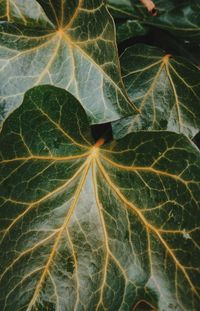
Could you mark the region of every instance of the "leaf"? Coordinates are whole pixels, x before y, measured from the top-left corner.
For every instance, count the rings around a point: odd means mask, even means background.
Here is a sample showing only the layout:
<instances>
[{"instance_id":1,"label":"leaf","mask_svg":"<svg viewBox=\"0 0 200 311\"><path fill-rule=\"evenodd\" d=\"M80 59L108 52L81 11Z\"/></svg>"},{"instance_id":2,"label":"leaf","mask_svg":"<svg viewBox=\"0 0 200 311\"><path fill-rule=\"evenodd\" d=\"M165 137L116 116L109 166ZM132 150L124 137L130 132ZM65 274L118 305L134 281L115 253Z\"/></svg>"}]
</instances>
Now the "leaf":
<instances>
[{"instance_id":1,"label":"leaf","mask_svg":"<svg viewBox=\"0 0 200 311\"><path fill-rule=\"evenodd\" d=\"M129 18L134 16L137 17L137 11L135 11L135 9L133 5L132 5L130 0L108 0L107 2L107 6L109 10L113 16L113 17L120 18Z\"/></svg>"},{"instance_id":2,"label":"leaf","mask_svg":"<svg viewBox=\"0 0 200 311\"><path fill-rule=\"evenodd\" d=\"M28 1L20 0L0 0L0 20L4 21L13 22L25 25L26 26L33 26L34 28L42 26L47 27L53 27L53 25L52 25L39 4L34 0L26 0Z\"/></svg>"},{"instance_id":3,"label":"leaf","mask_svg":"<svg viewBox=\"0 0 200 311\"><path fill-rule=\"evenodd\" d=\"M200 215L200 155L198 150L185 136L166 132L143 132L129 135L123 139L102 147L100 142L93 144L85 112L75 98L63 90L47 86L41 86L28 92L23 103L5 122L0 136L1 154L1 202L0 287L0 309L5 311L22 310L107 310L131 310L143 301L159 310L183 310L198 311L200 295L199 259L200 247L199 243Z\"/></svg>"},{"instance_id":4,"label":"leaf","mask_svg":"<svg viewBox=\"0 0 200 311\"><path fill-rule=\"evenodd\" d=\"M7 2L4 0L0 0L0 20L7 20L8 18L9 13L8 0Z\"/></svg>"},{"instance_id":5,"label":"leaf","mask_svg":"<svg viewBox=\"0 0 200 311\"><path fill-rule=\"evenodd\" d=\"M108 0L108 7L113 16L119 18L135 18L141 20L150 16L151 16L147 10L139 0L133 0L135 1L129 0ZM170 0L166 1L162 0L154 0L153 2L155 3L156 7L158 10L159 14L163 14L165 12L170 10L175 7L176 4L174 0Z\"/></svg>"},{"instance_id":6,"label":"leaf","mask_svg":"<svg viewBox=\"0 0 200 311\"><path fill-rule=\"evenodd\" d=\"M181 5L179 5L171 10L166 12L165 14L161 15L156 18L152 18L146 22L147 24L151 24L160 28L168 30L174 35L188 39L196 43L200 43L200 6L199 1L190 1L190 3L187 2Z\"/></svg>"},{"instance_id":7,"label":"leaf","mask_svg":"<svg viewBox=\"0 0 200 311\"><path fill-rule=\"evenodd\" d=\"M133 37L141 36L147 34L148 32L148 27L143 26L139 21L131 20L127 20L126 22L122 23L116 25L117 35L117 42L120 43L124 41Z\"/></svg>"},{"instance_id":8,"label":"leaf","mask_svg":"<svg viewBox=\"0 0 200 311\"><path fill-rule=\"evenodd\" d=\"M171 57L159 48L138 44L127 49L124 53L121 58L122 73L126 89L129 95L137 106L140 112L137 116L130 117L122 119L113 123L114 138L122 137L133 131L144 130L168 130L186 134L188 136L193 137L200 129L200 73L199 69L186 60L179 57Z\"/></svg>"},{"instance_id":9,"label":"leaf","mask_svg":"<svg viewBox=\"0 0 200 311\"><path fill-rule=\"evenodd\" d=\"M117 119L135 112L134 106L127 97L121 78L116 45L113 20L108 12L103 0L89 2L85 0L75 1L64 0L60 1L45 1L20 0L16 1L4 1L3 4L9 5L9 12L7 16L11 23L5 22L0 24L0 115L3 120L9 113L21 104L25 92L30 88L39 84L51 84L64 88L77 97L86 110L91 123L100 123Z\"/></svg>"},{"instance_id":10,"label":"leaf","mask_svg":"<svg viewBox=\"0 0 200 311\"><path fill-rule=\"evenodd\" d=\"M108 0L108 7L112 15L117 18L126 18L136 20L144 26L152 25L152 26L163 29L168 30L172 35L185 40L189 40L195 42L196 44L200 42L200 8L199 1L194 0L190 1L173 1L175 0L167 1L161 0L153 1L155 4L158 12L157 16L152 16L146 9L139 1L135 1L131 3L131 0Z\"/></svg>"}]
</instances>

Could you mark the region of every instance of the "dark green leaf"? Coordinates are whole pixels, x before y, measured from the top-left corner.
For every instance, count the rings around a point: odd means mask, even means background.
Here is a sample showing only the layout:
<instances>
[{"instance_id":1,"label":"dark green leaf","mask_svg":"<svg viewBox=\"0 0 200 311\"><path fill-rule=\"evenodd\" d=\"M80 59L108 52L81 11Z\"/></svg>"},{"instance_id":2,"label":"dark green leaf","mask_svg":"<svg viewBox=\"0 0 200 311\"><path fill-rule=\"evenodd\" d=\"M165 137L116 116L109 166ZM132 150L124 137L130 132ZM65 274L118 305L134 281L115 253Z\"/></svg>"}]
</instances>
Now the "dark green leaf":
<instances>
[{"instance_id":1,"label":"dark green leaf","mask_svg":"<svg viewBox=\"0 0 200 311\"><path fill-rule=\"evenodd\" d=\"M136 19L138 15L137 12L134 7L131 3L131 0L108 0L107 2L107 6L109 10L112 14L114 17L119 18L125 18L136 17Z\"/></svg>"},{"instance_id":2,"label":"dark green leaf","mask_svg":"<svg viewBox=\"0 0 200 311\"><path fill-rule=\"evenodd\" d=\"M0 115L3 119L15 108L21 104L24 94L30 87L40 84L52 84L66 89L78 98L85 109L92 123L100 123L117 119L123 116L134 113L134 107L128 99L124 89L120 74L120 70L116 46L113 20L108 12L103 0L92 1L82 0L78 2L66 0L60 1L47 1L19 0L17 1L3 1L0 13L4 14L2 10L9 4L6 15L11 23L5 22L0 24Z\"/></svg>"},{"instance_id":3,"label":"dark green leaf","mask_svg":"<svg viewBox=\"0 0 200 311\"><path fill-rule=\"evenodd\" d=\"M7 11L6 2L5 0L0 0L0 20L7 19L7 15L8 15Z\"/></svg>"},{"instance_id":4,"label":"dark green leaf","mask_svg":"<svg viewBox=\"0 0 200 311\"><path fill-rule=\"evenodd\" d=\"M125 18L137 20L139 22L144 25L151 25L160 28L165 29L171 32L173 36L177 36L186 40L192 40L196 43L200 43L200 5L198 0L186 1L177 1L173 0L169 1L161 0L154 0L157 10L157 16L152 16L140 2L139 0L137 1L126 0L120 1L122 0L108 0L108 7L113 16L119 18Z\"/></svg>"},{"instance_id":5,"label":"dark green leaf","mask_svg":"<svg viewBox=\"0 0 200 311\"><path fill-rule=\"evenodd\" d=\"M193 40L196 43L200 43L200 5L199 1L189 1L182 5L178 5L178 6L171 10L166 12L166 13L151 19L147 20L147 24L151 24L160 28L162 28L170 31L173 35L177 35L178 37L182 37L185 39Z\"/></svg>"},{"instance_id":6,"label":"dark green leaf","mask_svg":"<svg viewBox=\"0 0 200 311\"><path fill-rule=\"evenodd\" d=\"M141 130L169 130L182 133L192 137L200 130L200 73L199 69L186 60L178 57L174 58L157 48L144 45L136 45L127 49L124 53L121 58L122 73L126 89L129 95L140 111L139 115L122 119L113 123L114 136L117 138L121 137L131 132Z\"/></svg>"},{"instance_id":7,"label":"dark green leaf","mask_svg":"<svg viewBox=\"0 0 200 311\"><path fill-rule=\"evenodd\" d=\"M144 35L148 33L148 28L138 21L134 20L127 20L126 22L122 23L116 25L117 35L117 42L119 43L124 41L128 39L133 37L140 36Z\"/></svg>"},{"instance_id":8,"label":"dark green leaf","mask_svg":"<svg viewBox=\"0 0 200 311\"><path fill-rule=\"evenodd\" d=\"M113 16L119 18L131 18L139 19L141 20L150 16L150 14L147 10L141 3L139 0L108 0L108 7ZM152 2L154 2L158 11L159 15L164 13L169 10L173 8L178 4L175 0L167 0L169 1L163 0L155 0Z\"/></svg>"},{"instance_id":9,"label":"dark green leaf","mask_svg":"<svg viewBox=\"0 0 200 311\"><path fill-rule=\"evenodd\" d=\"M0 136L1 156L1 204L0 285L0 309L5 311L68 310L124 310L131 311L145 301L158 310L183 310L198 311L200 300L199 242L200 218L200 154L185 136L166 132L143 132L129 135L122 140L100 147L100 142L93 146L86 115L79 103L69 94L53 87L42 86L28 92L23 103L5 122Z\"/></svg>"}]
</instances>

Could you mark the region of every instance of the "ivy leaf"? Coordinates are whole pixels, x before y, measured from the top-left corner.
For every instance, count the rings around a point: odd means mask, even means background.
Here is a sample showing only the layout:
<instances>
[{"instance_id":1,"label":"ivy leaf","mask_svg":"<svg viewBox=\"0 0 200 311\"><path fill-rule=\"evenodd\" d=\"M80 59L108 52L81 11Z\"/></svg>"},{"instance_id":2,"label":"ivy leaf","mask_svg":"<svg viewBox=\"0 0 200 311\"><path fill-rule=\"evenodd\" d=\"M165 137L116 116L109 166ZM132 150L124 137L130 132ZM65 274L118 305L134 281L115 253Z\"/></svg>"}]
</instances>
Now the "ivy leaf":
<instances>
[{"instance_id":1,"label":"ivy leaf","mask_svg":"<svg viewBox=\"0 0 200 311\"><path fill-rule=\"evenodd\" d=\"M190 3L187 2L172 9L161 15L156 18L152 18L147 21L147 24L151 24L160 28L162 28L170 31L173 35L177 35L179 38L182 37L185 39L190 39L188 40L193 41L196 43L200 43L200 6L199 1L190 1Z\"/></svg>"},{"instance_id":2,"label":"ivy leaf","mask_svg":"<svg viewBox=\"0 0 200 311\"><path fill-rule=\"evenodd\" d=\"M26 26L33 26L35 29L38 25L38 29L41 26L53 28L53 25L52 25L39 4L34 0L26 0L28 1L20 0L14 0L16 1L8 0L0 0L0 20L9 22L22 24Z\"/></svg>"},{"instance_id":3,"label":"ivy leaf","mask_svg":"<svg viewBox=\"0 0 200 311\"><path fill-rule=\"evenodd\" d=\"M133 37L142 36L147 34L148 32L148 28L138 21L134 20L127 20L126 22L122 23L116 25L117 42L120 43L124 41Z\"/></svg>"},{"instance_id":4,"label":"ivy leaf","mask_svg":"<svg viewBox=\"0 0 200 311\"><path fill-rule=\"evenodd\" d=\"M13 109L21 104L25 92L30 88L39 84L51 84L64 88L77 97L86 110L91 123L100 123L116 119L134 113L134 106L128 98L122 82L116 46L113 20L108 12L103 0L89 2L85 0L75 1L45 1L19 0L17 1L3 1L0 13L5 15L2 10L8 5L6 16L11 23L6 22L0 23L0 107L0 115L3 120Z\"/></svg>"},{"instance_id":5,"label":"ivy leaf","mask_svg":"<svg viewBox=\"0 0 200 311\"><path fill-rule=\"evenodd\" d=\"M151 25L155 27L168 30L172 35L185 40L189 40L199 44L200 41L200 8L199 1L191 0L193 1L174 1L154 0L158 13L157 16L152 16L146 9L139 1L131 2L131 0L108 0L108 7L112 15L117 18L125 18L132 19L139 22L144 26ZM133 33L134 36L134 30Z\"/></svg>"},{"instance_id":6,"label":"ivy leaf","mask_svg":"<svg viewBox=\"0 0 200 311\"><path fill-rule=\"evenodd\" d=\"M119 18L123 18L137 17L137 11L135 11L135 6L132 5L130 0L108 0L107 2L107 6L109 10L113 16L114 17Z\"/></svg>"},{"instance_id":7,"label":"ivy leaf","mask_svg":"<svg viewBox=\"0 0 200 311\"><path fill-rule=\"evenodd\" d=\"M131 18L142 20L145 18L150 17L150 14L141 2L136 0L135 1L129 0L108 0L108 7L113 16L117 18ZM154 0L153 2L155 3L157 10L158 8L159 15L165 13L165 12L170 10L175 7L175 1L173 0L167 0L169 1L161 0Z\"/></svg>"},{"instance_id":8,"label":"ivy leaf","mask_svg":"<svg viewBox=\"0 0 200 311\"><path fill-rule=\"evenodd\" d=\"M86 115L82 107L73 96L63 90L48 86L41 86L29 91L25 97L24 102L4 123L0 136L1 154L1 186L0 190L1 206L0 281L0 306L3 311L24 310L92 310L131 310L143 300L160 310L168 310L172 307L176 310L186 310L195 311L199 310L200 288L199 254L200 250L199 240L200 220L200 155L198 150L185 136L167 132L142 132L131 135L102 147L102 140L93 145Z\"/></svg>"},{"instance_id":9,"label":"ivy leaf","mask_svg":"<svg viewBox=\"0 0 200 311\"><path fill-rule=\"evenodd\" d=\"M200 128L200 73L199 69L186 60L179 57L174 58L167 54L159 48L138 44L127 49L124 53L121 58L122 73L126 89L129 95L137 106L140 112L137 116L130 117L122 119L113 123L114 138L122 137L128 133L140 130L168 130L183 133L190 137L194 137Z\"/></svg>"}]
</instances>

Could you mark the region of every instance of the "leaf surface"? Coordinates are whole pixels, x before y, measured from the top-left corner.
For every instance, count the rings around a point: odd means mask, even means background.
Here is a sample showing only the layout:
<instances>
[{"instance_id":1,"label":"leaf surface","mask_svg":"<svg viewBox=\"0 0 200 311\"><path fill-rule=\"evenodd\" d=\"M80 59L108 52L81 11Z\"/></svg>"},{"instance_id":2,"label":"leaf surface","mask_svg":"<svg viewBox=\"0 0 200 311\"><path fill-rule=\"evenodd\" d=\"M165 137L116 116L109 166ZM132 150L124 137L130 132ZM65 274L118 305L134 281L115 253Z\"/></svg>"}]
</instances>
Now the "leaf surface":
<instances>
[{"instance_id":1,"label":"leaf surface","mask_svg":"<svg viewBox=\"0 0 200 311\"><path fill-rule=\"evenodd\" d=\"M199 69L186 60L179 57L172 57L156 47L137 44L127 49L124 53L121 58L122 73L126 89L129 95L137 106L140 112L137 116L133 116L113 122L113 127L114 135L117 139L133 131L142 130L168 130L186 134L188 136L193 137L200 129L200 73Z\"/></svg>"},{"instance_id":2,"label":"leaf surface","mask_svg":"<svg viewBox=\"0 0 200 311\"><path fill-rule=\"evenodd\" d=\"M13 23L22 24L26 26L31 26L38 27L42 26L53 27L53 23L52 25L37 1L33 0L26 0L28 1L20 0L0 0L0 20L5 21L7 21Z\"/></svg>"},{"instance_id":3,"label":"leaf surface","mask_svg":"<svg viewBox=\"0 0 200 311\"><path fill-rule=\"evenodd\" d=\"M124 18L137 17L137 10L136 12L133 5L131 5L131 0L108 0L107 3L108 8L110 12L111 12L114 17L119 18Z\"/></svg>"},{"instance_id":4,"label":"leaf surface","mask_svg":"<svg viewBox=\"0 0 200 311\"><path fill-rule=\"evenodd\" d=\"M148 32L148 27L144 26L140 21L134 20L127 20L127 21L117 24L116 25L117 42L120 43L126 40L134 37L146 35Z\"/></svg>"},{"instance_id":5,"label":"leaf surface","mask_svg":"<svg viewBox=\"0 0 200 311\"><path fill-rule=\"evenodd\" d=\"M168 30L172 35L185 40L189 40L197 44L200 42L200 5L198 0L184 1L173 1L155 0L153 1L155 4L158 12L156 16L152 16L142 4L138 1L134 1L134 3L131 3L131 0L108 0L108 7L112 15L117 18L132 19L139 22L144 25L151 25L159 28ZM134 35L134 29L133 31L133 37Z\"/></svg>"},{"instance_id":6,"label":"leaf surface","mask_svg":"<svg viewBox=\"0 0 200 311\"><path fill-rule=\"evenodd\" d=\"M139 0L134 1L130 0L108 0L108 7L113 16L119 18L128 18L141 19L139 20L145 19L150 16L150 14L144 6ZM163 14L165 12L170 10L175 7L175 3L176 4L174 0L167 0L169 1L161 0L156 0L152 1L154 2L159 13L159 14Z\"/></svg>"},{"instance_id":7,"label":"leaf surface","mask_svg":"<svg viewBox=\"0 0 200 311\"><path fill-rule=\"evenodd\" d=\"M72 95L53 87L41 86L28 92L23 103L5 122L0 136L1 156L1 186L0 190L1 210L0 230L1 234L0 253L0 308L5 311L22 310L30 311L34 310L132 310L144 300L159 310L169 310L172 306L176 310L185 310L198 311L200 295L199 259L200 249L199 241L200 217L200 154L185 136L166 132L143 132L129 135L122 140L108 144L102 147L99 143L93 144L86 115L82 107Z\"/></svg>"},{"instance_id":8,"label":"leaf surface","mask_svg":"<svg viewBox=\"0 0 200 311\"><path fill-rule=\"evenodd\" d=\"M0 116L2 120L14 109L21 104L25 92L30 88L39 84L50 84L64 88L77 97L87 112L91 123L101 123L117 119L135 112L134 106L128 98L122 82L115 40L115 33L113 21L105 5L103 0L93 1L80 0L76 1L63 0L59 1L41 1L23 0L11 1L2 1L0 15L5 17L9 22L0 23Z\"/></svg>"},{"instance_id":9,"label":"leaf surface","mask_svg":"<svg viewBox=\"0 0 200 311\"><path fill-rule=\"evenodd\" d=\"M170 31L173 35L187 39L196 43L196 44L200 43L200 5L199 1L193 1L188 1L181 5L179 4L172 9L154 18L147 20L147 24L151 24L160 28L166 29L166 30Z\"/></svg>"}]
</instances>

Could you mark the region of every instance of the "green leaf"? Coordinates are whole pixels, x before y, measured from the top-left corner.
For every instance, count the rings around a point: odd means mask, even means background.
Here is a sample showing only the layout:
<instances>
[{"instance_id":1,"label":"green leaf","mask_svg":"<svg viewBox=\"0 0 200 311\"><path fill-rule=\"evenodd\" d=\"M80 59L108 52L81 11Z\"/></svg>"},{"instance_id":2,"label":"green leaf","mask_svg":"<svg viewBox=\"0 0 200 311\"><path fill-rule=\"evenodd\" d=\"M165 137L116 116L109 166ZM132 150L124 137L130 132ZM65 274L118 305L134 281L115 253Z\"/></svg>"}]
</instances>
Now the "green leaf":
<instances>
[{"instance_id":1,"label":"green leaf","mask_svg":"<svg viewBox=\"0 0 200 311\"><path fill-rule=\"evenodd\" d=\"M141 20L145 19L150 16L150 14L144 6L139 0L108 0L108 7L113 16L117 18L133 18ZM158 11L159 15L165 13L165 12L170 10L176 6L178 4L173 0L167 0L169 1L161 0L155 0L152 2L154 2Z\"/></svg>"},{"instance_id":2,"label":"green leaf","mask_svg":"<svg viewBox=\"0 0 200 311\"><path fill-rule=\"evenodd\" d=\"M0 13L3 14L2 10L7 3L9 7L7 14L8 19L12 23L4 22L0 24L0 116L3 120L10 112L21 104L25 92L30 88L39 84L50 84L64 88L77 97L87 112L91 123L100 123L117 119L135 112L134 106L128 98L122 82L115 40L115 34L113 20L108 12L103 0L98 0L94 2L84 0L76 1L45 1L19 0L17 1L4 1Z\"/></svg>"},{"instance_id":3,"label":"green leaf","mask_svg":"<svg viewBox=\"0 0 200 311\"><path fill-rule=\"evenodd\" d=\"M14 0L16 1L8 0L0 0L0 20L4 21L13 22L25 25L26 26L34 26L34 28L42 26L47 27L53 27L53 25L52 25L39 4L34 0L25 0L27 1L21 0Z\"/></svg>"},{"instance_id":4,"label":"green leaf","mask_svg":"<svg viewBox=\"0 0 200 311\"><path fill-rule=\"evenodd\" d=\"M107 2L107 6L110 12L112 13L113 17L120 18L129 18L134 16L137 17L137 10L136 12L133 5L132 5L130 0L108 0Z\"/></svg>"},{"instance_id":5,"label":"green leaf","mask_svg":"<svg viewBox=\"0 0 200 311\"><path fill-rule=\"evenodd\" d=\"M171 10L155 18L151 18L150 20L147 20L147 24L151 24L160 28L162 28L170 31L173 35L194 41L196 44L200 42L200 6L199 1L190 1L182 5L179 5Z\"/></svg>"},{"instance_id":6,"label":"green leaf","mask_svg":"<svg viewBox=\"0 0 200 311\"><path fill-rule=\"evenodd\" d=\"M154 0L158 13L157 16L152 16L140 2L141 1L137 1L125 0L108 0L108 7L112 15L117 18L126 18L136 20L145 26L150 25L159 28L168 30L172 35L185 40L191 40L196 43L200 43L200 8L199 1L194 0L190 1L174 1Z\"/></svg>"},{"instance_id":7,"label":"green leaf","mask_svg":"<svg viewBox=\"0 0 200 311\"><path fill-rule=\"evenodd\" d=\"M168 130L186 134L187 136L192 137L200 130L200 70L185 59L178 57L172 57L156 47L139 44L127 49L124 53L121 58L122 73L126 89L129 95L138 108L140 112L137 116L130 117L122 119L113 123L113 131L116 138L122 137L131 132L141 130Z\"/></svg>"},{"instance_id":8,"label":"green leaf","mask_svg":"<svg viewBox=\"0 0 200 311\"><path fill-rule=\"evenodd\" d=\"M148 33L148 28L138 21L134 20L127 20L126 22L118 24L116 26L117 42L119 43L131 38L144 35Z\"/></svg>"},{"instance_id":9,"label":"green leaf","mask_svg":"<svg viewBox=\"0 0 200 311\"><path fill-rule=\"evenodd\" d=\"M0 309L5 311L24 310L28 311L43 310L131 310L144 300L159 310L183 310L198 311L200 299L199 242L200 218L200 153L196 148L185 136L166 132L143 132L129 135L123 139L102 147L100 141L93 145L85 112L73 96L54 87L41 86L28 92L23 103L5 122L0 136L1 156L1 185L0 192L1 204L0 283Z\"/></svg>"},{"instance_id":10,"label":"green leaf","mask_svg":"<svg viewBox=\"0 0 200 311\"><path fill-rule=\"evenodd\" d=\"M0 20L5 19L7 19L7 14L8 16L7 11L6 4L5 0L0 0Z\"/></svg>"}]
</instances>

